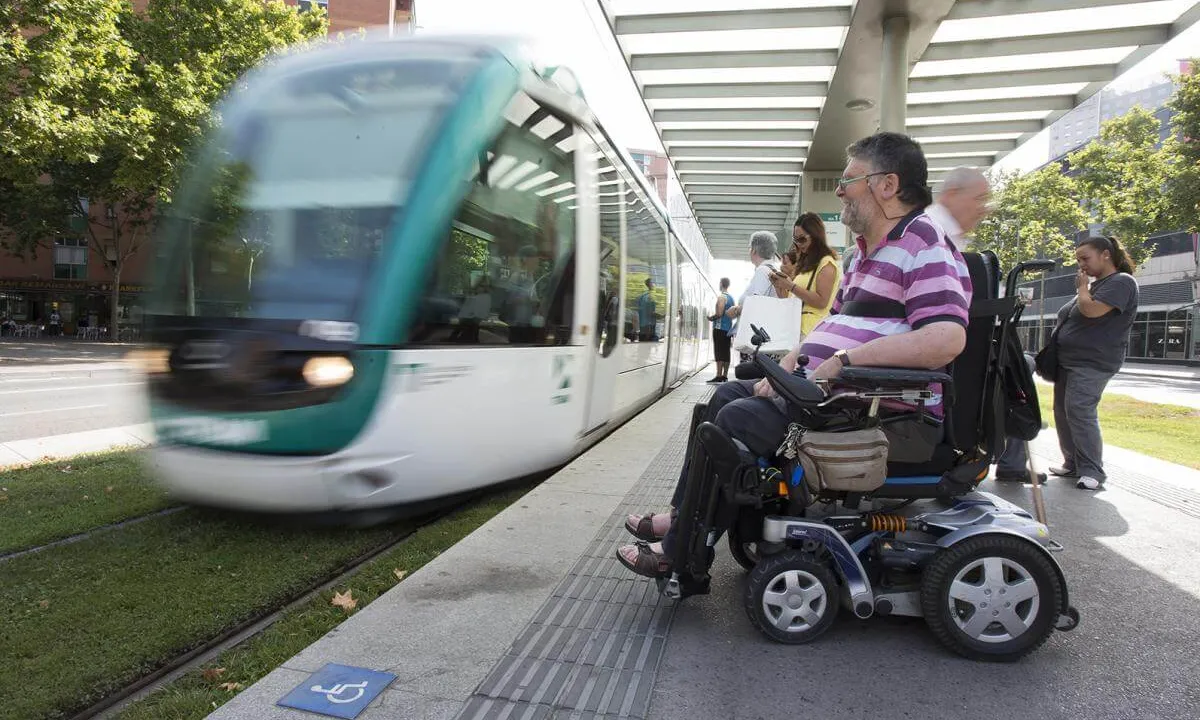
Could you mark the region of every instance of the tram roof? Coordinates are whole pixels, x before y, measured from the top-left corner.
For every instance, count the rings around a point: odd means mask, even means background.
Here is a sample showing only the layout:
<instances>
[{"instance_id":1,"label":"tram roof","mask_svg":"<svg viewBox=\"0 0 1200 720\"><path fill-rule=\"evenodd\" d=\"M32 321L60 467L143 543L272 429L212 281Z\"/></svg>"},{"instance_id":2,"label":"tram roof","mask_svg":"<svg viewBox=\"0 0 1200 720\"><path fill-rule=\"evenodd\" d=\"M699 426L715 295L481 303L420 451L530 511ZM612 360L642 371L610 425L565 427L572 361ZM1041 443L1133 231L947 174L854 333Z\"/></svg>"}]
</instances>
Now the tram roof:
<instances>
[{"instance_id":1,"label":"tram roof","mask_svg":"<svg viewBox=\"0 0 1200 720\"><path fill-rule=\"evenodd\" d=\"M926 149L934 189L946 171L959 165L987 169L1200 19L1200 0L661 0L651 5L640 0L598 0L715 258L744 259L748 234L755 228L783 228L796 216L804 171L841 171L846 145L878 129L884 18L902 14L909 19L907 129Z\"/></svg>"}]
</instances>

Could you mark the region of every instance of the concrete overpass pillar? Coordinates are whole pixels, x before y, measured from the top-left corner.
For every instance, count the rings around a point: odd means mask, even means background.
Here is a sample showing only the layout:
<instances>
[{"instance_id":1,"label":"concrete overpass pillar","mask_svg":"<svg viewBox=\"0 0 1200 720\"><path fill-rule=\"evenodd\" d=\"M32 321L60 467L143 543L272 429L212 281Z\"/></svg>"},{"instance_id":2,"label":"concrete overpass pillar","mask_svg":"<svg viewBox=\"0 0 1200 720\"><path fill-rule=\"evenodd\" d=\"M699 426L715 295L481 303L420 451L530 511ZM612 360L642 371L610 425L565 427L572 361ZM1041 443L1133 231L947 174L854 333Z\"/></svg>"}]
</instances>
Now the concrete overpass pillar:
<instances>
[{"instance_id":1,"label":"concrete overpass pillar","mask_svg":"<svg viewBox=\"0 0 1200 720\"><path fill-rule=\"evenodd\" d=\"M880 130L902 133L906 131L906 98L907 94L909 21L906 16L887 17L883 21L883 41L881 71L880 114Z\"/></svg>"}]
</instances>

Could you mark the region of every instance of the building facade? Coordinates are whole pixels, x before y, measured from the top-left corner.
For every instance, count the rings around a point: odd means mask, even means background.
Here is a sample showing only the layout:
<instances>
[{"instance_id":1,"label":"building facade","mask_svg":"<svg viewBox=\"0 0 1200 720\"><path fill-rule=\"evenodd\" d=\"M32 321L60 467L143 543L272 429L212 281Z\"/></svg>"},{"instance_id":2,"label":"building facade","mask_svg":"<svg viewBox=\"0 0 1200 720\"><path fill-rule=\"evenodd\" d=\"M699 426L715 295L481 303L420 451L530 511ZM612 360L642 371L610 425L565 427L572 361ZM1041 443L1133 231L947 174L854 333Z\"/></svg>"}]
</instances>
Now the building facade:
<instances>
[{"instance_id":1,"label":"building facade","mask_svg":"<svg viewBox=\"0 0 1200 720\"><path fill-rule=\"evenodd\" d=\"M1170 79L1162 78L1135 89L1119 90L1102 89L1050 126L1049 149L1050 158L1058 158L1080 148L1098 136L1102 123L1120 116L1137 106L1153 111L1160 123L1160 140L1165 140L1170 132L1171 110L1165 106L1176 86ZM1194 70L1188 61L1179 61L1178 74L1189 74Z\"/></svg>"}]
</instances>

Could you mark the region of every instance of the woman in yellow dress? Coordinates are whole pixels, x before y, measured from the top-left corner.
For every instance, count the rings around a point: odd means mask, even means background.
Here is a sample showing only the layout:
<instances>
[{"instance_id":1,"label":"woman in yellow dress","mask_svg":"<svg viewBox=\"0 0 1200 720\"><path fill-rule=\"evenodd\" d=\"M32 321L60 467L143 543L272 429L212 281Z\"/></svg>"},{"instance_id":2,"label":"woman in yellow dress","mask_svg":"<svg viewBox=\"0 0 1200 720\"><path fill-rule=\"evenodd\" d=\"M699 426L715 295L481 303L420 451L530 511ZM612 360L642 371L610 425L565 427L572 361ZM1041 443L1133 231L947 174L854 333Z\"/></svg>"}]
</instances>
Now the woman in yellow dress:
<instances>
[{"instance_id":1,"label":"woman in yellow dress","mask_svg":"<svg viewBox=\"0 0 1200 720\"><path fill-rule=\"evenodd\" d=\"M809 212L801 215L794 225L792 250L796 258L794 277L779 273L773 275L773 284L780 297L795 296L804 302L801 331L806 336L828 314L841 281L842 270L836 253L828 246L824 223L817 214Z\"/></svg>"}]
</instances>

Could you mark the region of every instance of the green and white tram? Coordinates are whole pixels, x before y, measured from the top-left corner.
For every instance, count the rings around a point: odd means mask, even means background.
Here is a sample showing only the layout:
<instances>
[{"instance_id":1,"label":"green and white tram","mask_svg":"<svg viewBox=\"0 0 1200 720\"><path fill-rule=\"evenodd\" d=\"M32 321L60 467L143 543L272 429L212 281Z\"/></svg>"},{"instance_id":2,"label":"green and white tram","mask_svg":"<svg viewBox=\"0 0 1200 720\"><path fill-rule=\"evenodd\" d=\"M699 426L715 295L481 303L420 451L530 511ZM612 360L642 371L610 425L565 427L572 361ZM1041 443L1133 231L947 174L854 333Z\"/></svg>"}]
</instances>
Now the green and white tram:
<instances>
[{"instance_id":1,"label":"green and white tram","mask_svg":"<svg viewBox=\"0 0 1200 720\"><path fill-rule=\"evenodd\" d=\"M190 502L263 511L294 512L355 510L420 503L543 470L565 462L709 361L709 324L703 318L716 299L706 256L698 258L677 239L667 214L627 154L614 148L565 69L541 70L522 53L518 41L425 36L301 52L249 74L221 109L222 123L178 191L174 207L161 225L163 265L146 323L150 349L143 352L160 475L173 494Z\"/></svg>"}]
</instances>

